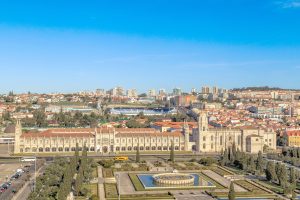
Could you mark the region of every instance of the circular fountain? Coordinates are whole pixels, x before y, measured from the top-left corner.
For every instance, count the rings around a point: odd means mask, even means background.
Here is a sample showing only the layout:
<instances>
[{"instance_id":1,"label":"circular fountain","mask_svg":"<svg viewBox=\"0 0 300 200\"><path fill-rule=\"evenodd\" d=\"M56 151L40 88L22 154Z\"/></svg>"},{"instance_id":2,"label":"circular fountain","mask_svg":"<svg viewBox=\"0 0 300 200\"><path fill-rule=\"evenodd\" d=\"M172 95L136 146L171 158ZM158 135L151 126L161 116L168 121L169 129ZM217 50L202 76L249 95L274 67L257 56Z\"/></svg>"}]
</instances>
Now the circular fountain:
<instances>
[{"instance_id":1,"label":"circular fountain","mask_svg":"<svg viewBox=\"0 0 300 200\"><path fill-rule=\"evenodd\" d=\"M175 185L190 185L194 184L195 178L193 175L180 173L163 173L165 174L161 174L153 175L154 182L159 183L157 184Z\"/></svg>"}]
</instances>

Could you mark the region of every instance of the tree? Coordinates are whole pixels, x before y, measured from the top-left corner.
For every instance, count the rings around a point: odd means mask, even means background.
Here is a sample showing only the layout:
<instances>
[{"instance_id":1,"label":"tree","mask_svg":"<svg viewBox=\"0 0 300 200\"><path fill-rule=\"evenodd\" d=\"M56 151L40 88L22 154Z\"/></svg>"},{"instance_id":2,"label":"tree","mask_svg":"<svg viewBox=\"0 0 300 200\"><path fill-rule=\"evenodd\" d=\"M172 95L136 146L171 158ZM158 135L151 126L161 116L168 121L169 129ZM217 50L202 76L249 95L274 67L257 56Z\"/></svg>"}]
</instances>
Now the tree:
<instances>
[{"instance_id":1,"label":"tree","mask_svg":"<svg viewBox=\"0 0 300 200\"><path fill-rule=\"evenodd\" d=\"M286 185L288 179L287 174L286 168L284 164L280 164L280 167L279 167L277 175L278 175L279 185L284 188Z\"/></svg>"},{"instance_id":2,"label":"tree","mask_svg":"<svg viewBox=\"0 0 300 200\"><path fill-rule=\"evenodd\" d=\"M249 159L249 167L248 167L252 174L253 173L256 171L256 167L255 160L253 155L251 155Z\"/></svg>"},{"instance_id":3,"label":"tree","mask_svg":"<svg viewBox=\"0 0 300 200\"><path fill-rule=\"evenodd\" d=\"M36 110L33 114L33 118L35 119L35 122L38 127L46 126L47 125L46 116L44 112L45 111L40 110Z\"/></svg>"},{"instance_id":4,"label":"tree","mask_svg":"<svg viewBox=\"0 0 300 200\"><path fill-rule=\"evenodd\" d=\"M267 167L265 173L266 171L266 177L268 181L276 181L277 179L277 177L275 169L275 165L273 161L270 161L267 163Z\"/></svg>"},{"instance_id":5,"label":"tree","mask_svg":"<svg viewBox=\"0 0 300 200\"><path fill-rule=\"evenodd\" d=\"M75 182L75 188L76 196L79 196L82 186L83 180L83 169L84 168L80 167L79 172L77 175Z\"/></svg>"},{"instance_id":6,"label":"tree","mask_svg":"<svg viewBox=\"0 0 300 200\"><path fill-rule=\"evenodd\" d=\"M235 200L235 193L234 186L233 182L231 182L228 196L228 200Z\"/></svg>"},{"instance_id":7,"label":"tree","mask_svg":"<svg viewBox=\"0 0 300 200\"><path fill-rule=\"evenodd\" d=\"M290 183L295 186L296 184L296 180L297 182L296 177L295 171L294 167L291 167L290 172Z\"/></svg>"},{"instance_id":8,"label":"tree","mask_svg":"<svg viewBox=\"0 0 300 200\"><path fill-rule=\"evenodd\" d=\"M79 159L79 148L78 143L76 143L75 156L76 163L78 163Z\"/></svg>"},{"instance_id":9,"label":"tree","mask_svg":"<svg viewBox=\"0 0 300 200\"><path fill-rule=\"evenodd\" d=\"M136 163L139 163L140 161L140 149L138 148L140 148L138 144L136 154Z\"/></svg>"},{"instance_id":10,"label":"tree","mask_svg":"<svg viewBox=\"0 0 300 200\"><path fill-rule=\"evenodd\" d=\"M221 164L222 166L227 165L229 160L228 159L228 152L226 148L225 151L223 153Z\"/></svg>"},{"instance_id":11,"label":"tree","mask_svg":"<svg viewBox=\"0 0 300 200\"><path fill-rule=\"evenodd\" d=\"M172 162L175 162L175 156L174 147L174 143L172 140L171 145L170 157L170 161Z\"/></svg>"},{"instance_id":12,"label":"tree","mask_svg":"<svg viewBox=\"0 0 300 200\"><path fill-rule=\"evenodd\" d=\"M257 160L256 165L256 170L257 170L259 174L262 174L263 170L263 160L262 153L263 152L259 151Z\"/></svg>"}]
</instances>

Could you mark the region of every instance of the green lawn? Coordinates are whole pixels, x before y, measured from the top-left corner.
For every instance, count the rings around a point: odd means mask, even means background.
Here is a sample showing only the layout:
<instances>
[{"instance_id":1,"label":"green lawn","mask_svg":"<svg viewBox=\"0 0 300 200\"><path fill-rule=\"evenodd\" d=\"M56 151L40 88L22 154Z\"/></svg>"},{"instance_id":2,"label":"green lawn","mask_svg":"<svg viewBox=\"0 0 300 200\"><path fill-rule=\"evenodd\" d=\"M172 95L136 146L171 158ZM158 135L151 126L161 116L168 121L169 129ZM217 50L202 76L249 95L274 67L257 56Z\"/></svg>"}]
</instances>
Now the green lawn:
<instances>
[{"instance_id":1,"label":"green lawn","mask_svg":"<svg viewBox=\"0 0 300 200\"><path fill-rule=\"evenodd\" d=\"M283 193L283 189L279 186L275 184L268 181L263 181L255 180L254 182L263 186L267 188L276 193L282 194Z\"/></svg>"}]
</instances>

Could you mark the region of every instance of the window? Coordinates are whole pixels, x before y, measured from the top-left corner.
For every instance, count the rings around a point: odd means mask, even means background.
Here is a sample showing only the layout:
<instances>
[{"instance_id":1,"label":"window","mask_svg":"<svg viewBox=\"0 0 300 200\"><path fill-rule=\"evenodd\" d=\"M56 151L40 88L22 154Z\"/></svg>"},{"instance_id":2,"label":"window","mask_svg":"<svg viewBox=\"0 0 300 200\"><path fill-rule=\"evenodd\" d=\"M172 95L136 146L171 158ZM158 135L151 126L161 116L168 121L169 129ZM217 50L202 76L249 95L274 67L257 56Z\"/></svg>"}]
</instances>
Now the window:
<instances>
[{"instance_id":1,"label":"window","mask_svg":"<svg viewBox=\"0 0 300 200\"><path fill-rule=\"evenodd\" d=\"M213 142L211 145L211 149L215 148L214 147Z\"/></svg>"},{"instance_id":2,"label":"window","mask_svg":"<svg viewBox=\"0 0 300 200\"><path fill-rule=\"evenodd\" d=\"M242 144L241 143L241 136L238 136L238 145Z\"/></svg>"},{"instance_id":3,"label":"window","mask_svg":"<svg viewBox=\"0 0 300 200\"><path fill-rule=\"evenodd\" d=\"M203 141L206 141L206 137L204 135L203 137Z\"/></svg>"},{"instance_id":4,"label":"window","mask_svg":"<svg viewBox=\"0 0 300 200\"><path fill-rule=\"evenodd\" d=\"M214 138L212 137L214 136L211 136L211 140L212 142Z\"/></svg>"},{"instance_id":5,"label":"window","mask_svg":"<svg viewBox=\"0 0 300 200\"><path fill-rule=\"evenodd\" d=\"M259 140L260 139L256 139L257 143Z\"/></svg>"},{"instance_id":6,"label":"window","mask_svg":"<svg viewBox=\"0 0 300 200\"><path fill-rule=\"evenodd\" d=\"M116 139L116 143L119 143L119 139Z\"/></svg>"},{"instance_id":7,"label":"window","mask_svg":"<svg viewBox=\"0 0 300 200\"><path fill-rule=\"evenodd\" d=\"M223 145L223 136L220 136L220 145Z\"/></svg>"},{"instance_id":8,"label":"window","mask_svg":"<svg viewBox=\"0 0 300 200\"><path fill-rule=\"evenodd\" d=\"M122 147L122 151L126 151L126 147Z\"/></svg>"},{"instance_id":9,"label":"window","mask_svg":"<svg viewBox=\"0 0 300 200\"><path fill-rule=\"evenodd\" d=\"M118 147L116 147L116 151L120 151L120 148Z\"/></svg>"},{"instance_id":10,"label":"window","mask_svg":"<svg viewBox=\"0 0 300 200\"><path fill-rule=\"evenodd\" d=\"M267 139L265 139L265 142L267 142Z\"/></svg>"},{"instance_id":11,"label":"window","mask_svg":"<svg viewBox=\"0 0 300 200\"><path fill-rule=\"evenodd\" d=\"M122 142L125 143L125 139L122 139Z\"/></svg>"},{"instance_id":12,"label":"window","mask_svg":"<svg viewBox=\"0 0 300 200\"><path fill-rule=\"evenodd\" d=\"M206 147L206 144L204 142L203 144L203 149L207 148Z\"/></svg>"},{"instance_id":13,"label":"window","mask_svg":"<svg viewBox=\"0 0 300 200\"><path fill-rule=\"evenodd\" d=\"M153 145L152 150L156 150L156 147L154 146Z\"/></svg>"},{"instance_id":14,"label":"window","mask_svg":"<svg viewBox=\"0 0 300 200\"><path fill-rule=\"evenodd\" d=\"M273 140L269 139L269 143L270 142Z\"/></svg>"}]
</instances>

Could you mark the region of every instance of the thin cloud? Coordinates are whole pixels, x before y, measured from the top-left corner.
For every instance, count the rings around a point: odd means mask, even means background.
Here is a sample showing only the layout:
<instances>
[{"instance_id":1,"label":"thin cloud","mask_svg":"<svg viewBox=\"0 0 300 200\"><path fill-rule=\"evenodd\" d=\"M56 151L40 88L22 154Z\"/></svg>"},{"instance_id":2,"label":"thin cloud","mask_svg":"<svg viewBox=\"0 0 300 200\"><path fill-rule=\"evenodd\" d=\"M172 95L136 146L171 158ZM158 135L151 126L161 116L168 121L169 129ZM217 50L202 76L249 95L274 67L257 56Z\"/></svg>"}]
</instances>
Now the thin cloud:
<instances>
[{"instance_id":1,"label":"thin cloud","mask_svg":"<svg viewBox=\"0 0 300 200\"><path fill-rule=\"evenodd\" d=\"M300 1L296 0L289 0L285 1L277 1L276 4L280 6L280 7L285 9L294 8L300 8Z\"/></svg>"}]
</instances>

